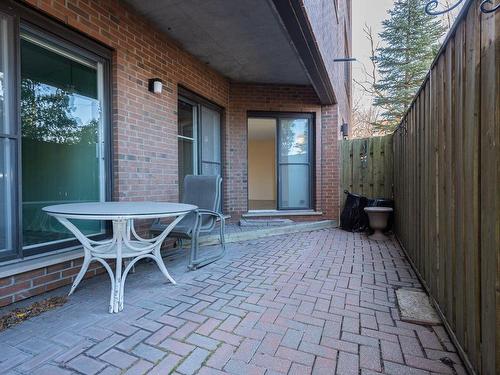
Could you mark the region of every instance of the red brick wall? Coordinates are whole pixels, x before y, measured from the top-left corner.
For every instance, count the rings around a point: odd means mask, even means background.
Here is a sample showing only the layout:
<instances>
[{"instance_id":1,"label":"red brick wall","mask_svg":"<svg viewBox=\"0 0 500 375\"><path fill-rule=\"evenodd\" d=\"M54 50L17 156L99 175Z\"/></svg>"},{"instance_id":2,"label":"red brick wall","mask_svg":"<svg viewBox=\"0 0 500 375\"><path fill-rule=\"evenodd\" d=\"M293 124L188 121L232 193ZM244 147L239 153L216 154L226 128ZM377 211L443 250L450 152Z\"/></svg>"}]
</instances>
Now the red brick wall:
<instances>
[{"instance_id":1,"label":"red brick wall","mask_svg":"<svg viewBox=\"0 0 500 375\"><path fill-rule=\"evenodd\" d=\"M303 0L304 6L312 29L315 35L316 42L323 58L329 76L332 83L338 104L338 121L340 125L343 120L350 124L351 118L351 106L349 98L351 91L351 79L345 80L345 71L350 63L333 62L334 59L346 56L352 54L351 21L351 0Z\"/></svg>"},{"instance_id":2,"label":"red brick wall","mask_svg":"<svg viewBox=\"0 0 500 375\"><path fill-rule=\"evenodd\" d=\"M337 106L322 108L313 89L306 86L285 86L230 83L227 79L183 50L167 37L156 30L141 17L121 2L114 0L29 0L28 3L64 23L112 48L113 111L112 115L114 200L178 200L177 145L177 87L182 85L225 108L223 151L223 171L225 179L225 208L234 219L247 210L247 168L246 153L247 111L277 111L314 112L316 117L316 208L324 213L323 217L294 217L295 220L313 220L338 217L338 193ZM0 279L0 306L72 283L82 261L76 260ZM165 82L163 95L154 95L147 91L148 78L158 77ZM104 271L98 264L92 264L87 278Z\"/></svg>"},{"instance_id":3,"label":"red brick wall","mask_svg":"<svg viewBox=\"0 0 500 375\"><path fill-rule=\"evenodd\" d=\"M0 279L0 307L37 295L47 292L72 283L82 264L82 258L69 261L19 274ZM84 278L89 278L106 271L98 262L92 262Z\"/></svg>"}]
</instances>

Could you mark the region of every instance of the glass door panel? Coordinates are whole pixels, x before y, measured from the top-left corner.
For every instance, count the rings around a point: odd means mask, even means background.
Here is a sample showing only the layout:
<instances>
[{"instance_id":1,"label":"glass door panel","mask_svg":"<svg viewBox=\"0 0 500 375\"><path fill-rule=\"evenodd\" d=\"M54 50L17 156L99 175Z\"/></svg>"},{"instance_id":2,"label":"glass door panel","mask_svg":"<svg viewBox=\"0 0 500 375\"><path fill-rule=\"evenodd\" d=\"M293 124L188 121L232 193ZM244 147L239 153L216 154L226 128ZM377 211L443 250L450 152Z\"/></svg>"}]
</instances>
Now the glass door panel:
<instances>
[{"instance_id":1,"label":"glass door panel","mask_svg":"<svg viewBox=\"0 0 500 375\"><path fill-rule=\"evenodd\" d=\"M298 165L290 164L288 165L280 165L280 208L285 209L305 209L310 208L310 197L309 174L309 165Z\"/></svg>"},{"instance_id":2,"label":"glass door panel","mask_svg":"<svg viewBox=\"0 0 500 375\"><path fill-rule=\"evenodd\" d=\"M69 239L73 236L55 220L41 211L42 207L53 204L96 201L104 200L104 189L102 109L102 66L96 62L91 62L47 42L28 34L21 37L21 112L22 134L22 184L23 246L31 246ZM86 235L102 233L103 227L100 222L84 221L76 223Z\"/></svg>"},{"instance_id":3,"label":"glass door panel","mask_svg":"<svg viewBox=\"0 0 500 375\"><path fill-rule=\"evenodd\" d=\"M206 175L212 175L221 174L221 145L220 141L221 137L221 116L219 112L201 105L201 134L202 138L201 147L202 151L201 170L201 174Z\"/></svg>"},{"instance_id":4,"label":"glass door panel","mask_svg":"<svg viewBox=\"0 0 500 375\"><path fill-rule=\"evenodd\" d=\"M277 126L277 120L274 118L253 118L249 117L248 122L247 136L248 142L247 148L248 182L248 210L277 210L277 185L276 150L277 138L276 134Z\"/></svg>"},{"instance_id":5,"label":"glass door panel","mask_svg":"<svg viewBox=\"0 0 500 375\"><path fill-rule=\"evenodd\" d=\"M197 174L196 151L196 136L197 130L196 121L197 107L187 102L179 100L178 103L178 162L179 194L182 198L183 190L183 182L186 175L192 175Z\"/></svg>"},{"instance_id":6,"label":"glass door panel","mask_svg":"<svg viewBox=\"0 0 500 375\"><path fill-rule=\"evenodd\" d=\"M0 257L7 256L11 253L14 253L16 247L14 243L16 228L14 214L17 191L15 182L17 137L16 130L14 125L16 116L12 113L12 100L15 96L13 88L13 79L11 58L13 57L12 46L13 36L11 19L0 14L0 218Z\"/></svg>"},{"instance_id":7,"label":"glass door panel","mask_svg":"<svg viewBox=\"0 0 500 375\"><path fill-rule=\"evenodd\" d=\"M309 146L308 142L309 122L307 119L280 119L280 163L309 163Z\"/></svg>"},{"instance_id":8,"label":"glass door panel","mask_svg":"<svg viewBox=\"0 0 500 375\"><path fill-rule=\"evenodd\" d=\"M311 208L311 164L310 118L293 118L279 117L278 133L279 183L278 189L279 193L278 209L306 209Z\"/></svg>"},{"instance_id":9,"label":"glass door panel","mask_svg":"<svg viewBox=\"0 0 500 375\"><path fill-rule=\"evenodd\" d=\"M14 251L13 240L14 231L13 220L14 194L15 185L14 185L13 181L15 153L15 144L13 140L6 138L0 138L0 214L2 218L0 222L0 256L2 253Z\"/></svg>"}]
</instances>

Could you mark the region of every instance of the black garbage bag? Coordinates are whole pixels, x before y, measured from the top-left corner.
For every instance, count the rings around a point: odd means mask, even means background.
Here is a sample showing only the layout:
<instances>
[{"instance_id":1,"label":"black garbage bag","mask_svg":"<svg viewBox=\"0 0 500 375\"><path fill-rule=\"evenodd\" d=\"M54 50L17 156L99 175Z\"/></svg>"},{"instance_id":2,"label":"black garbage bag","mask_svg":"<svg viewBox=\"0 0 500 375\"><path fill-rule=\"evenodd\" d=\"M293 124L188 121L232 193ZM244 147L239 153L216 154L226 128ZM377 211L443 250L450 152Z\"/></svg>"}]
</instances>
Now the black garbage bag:
<instances>
[{"instance_id":1,"label":"black garbage bag","mask_svg":"<svg viewBox=\"0 0 500 375\"><path fill-rule=\"evenodd\" d=\"M347 195L344 207L340 217L340 228L347 231L354 232L363 231L368 228L368 218L364 210L368 203L368 199L364 196L353 194L346 190L343 192Z\"/></svg>"}]
</instances>

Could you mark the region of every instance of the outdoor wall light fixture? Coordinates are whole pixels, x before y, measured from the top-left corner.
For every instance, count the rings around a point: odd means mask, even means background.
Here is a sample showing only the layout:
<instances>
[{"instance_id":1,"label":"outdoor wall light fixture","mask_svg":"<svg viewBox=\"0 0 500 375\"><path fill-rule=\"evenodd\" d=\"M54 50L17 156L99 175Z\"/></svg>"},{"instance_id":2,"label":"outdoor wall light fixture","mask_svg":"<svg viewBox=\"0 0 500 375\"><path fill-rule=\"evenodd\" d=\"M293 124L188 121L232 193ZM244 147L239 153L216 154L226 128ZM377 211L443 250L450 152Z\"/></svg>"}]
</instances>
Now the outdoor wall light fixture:
<instances>
[{"instance_id":1,"label":"outdoor wall light fixture","mask_svg":"<svg viewBox=\"0 0 500 375\"><path fill-rule=\"evenodd\" d=\"M343 138L346 139L348 138L348 125L347 123L343 123L341 126L341 133Z\"/></svg>"},{"instance_id":2,"label":"outdoor wall light fixture","mask_svg":"<svg viewBox=\"0 0 500 375\"><path fill-rule=\"evenodd\" d=\"M434 16L437 15L441 15L450 11L454 9L465 0L459 0L454 4L446 8L440 10L438 9L440 0L432 0L427 3L425 7L425 12L430 15ZM493 0L482 0L480 4L480 8L481 12L486 13L492 13L499 9L500 9L500 3L496 5Z\"/></svg>"},{"instance_id":3,"label":"outdoor wall light fixture","mask_svg":"<svg viewBox=\"0 0 500 375\"><path fill-rule=\"evenodd\" d=\"M161 79L157 78L153 78L148 80L148 90L153 93L156 94L160 94L162 93L163 83Z\"/></svg>"}]
</instances>

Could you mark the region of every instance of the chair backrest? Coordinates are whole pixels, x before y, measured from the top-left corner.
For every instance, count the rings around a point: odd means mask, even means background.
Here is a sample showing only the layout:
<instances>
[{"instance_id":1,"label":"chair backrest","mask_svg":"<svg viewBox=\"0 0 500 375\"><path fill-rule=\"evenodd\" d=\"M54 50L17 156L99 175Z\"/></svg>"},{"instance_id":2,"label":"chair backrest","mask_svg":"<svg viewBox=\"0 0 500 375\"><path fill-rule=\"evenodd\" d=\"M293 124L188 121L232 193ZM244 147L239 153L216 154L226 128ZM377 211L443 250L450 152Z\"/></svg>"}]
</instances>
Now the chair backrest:
<instances>
[{"instance_id":1,"label":"chair backrest","mask_svg":"<svg viewBox=\"0 0 500 375\"><path fill-rule=\"evenodd\" d=\"M198 206L199 208L218 212L220 211L221 191L222 179L220 175L214 175L210 176L206 175L185 175L184 182L182 203L192 204ZM206 227L215 225L215 217L205 215L203 218L202 227L206 228Z\"/></svg>"}]
</instances>

